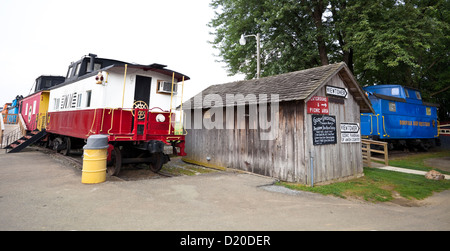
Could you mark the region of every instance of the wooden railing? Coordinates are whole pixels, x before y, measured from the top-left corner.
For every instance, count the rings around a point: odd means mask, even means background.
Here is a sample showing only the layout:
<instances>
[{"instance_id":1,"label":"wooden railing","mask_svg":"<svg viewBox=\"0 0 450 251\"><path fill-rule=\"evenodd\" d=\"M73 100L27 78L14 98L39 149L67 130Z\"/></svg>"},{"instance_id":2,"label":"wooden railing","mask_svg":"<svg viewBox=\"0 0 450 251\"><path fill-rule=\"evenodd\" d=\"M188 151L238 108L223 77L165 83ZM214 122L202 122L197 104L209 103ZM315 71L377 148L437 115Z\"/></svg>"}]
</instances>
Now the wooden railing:
<instances>
[{"instance_id":1,"label":"wooden railing","mask_svg":"<svg viewBox=\"0 0 450 251\"><path fill-rule=\"evenodd\" d=\"M384 163L387 167L388 165L388 151L387 142L385 142L370 140L362 139L361 142L362 147L363 163L366 163L368 167L372 167L372 160L385 162ZM384 159L382 158L374 157L373 158L372 153L379 153L384 155ZM383 148L383 151L378 149ZM371 145L375 145L372 148Z\"/></svg>"}]
</instances>

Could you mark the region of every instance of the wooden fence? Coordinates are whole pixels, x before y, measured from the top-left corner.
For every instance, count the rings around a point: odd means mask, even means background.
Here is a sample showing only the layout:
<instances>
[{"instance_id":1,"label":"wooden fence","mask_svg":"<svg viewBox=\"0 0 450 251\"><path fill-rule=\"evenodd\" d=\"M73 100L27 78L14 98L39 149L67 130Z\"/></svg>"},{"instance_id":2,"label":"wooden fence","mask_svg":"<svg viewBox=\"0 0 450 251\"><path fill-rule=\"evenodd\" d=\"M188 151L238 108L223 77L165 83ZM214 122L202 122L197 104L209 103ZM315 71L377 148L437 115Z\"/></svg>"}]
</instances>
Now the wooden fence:
<instances>
[{"instance_id":1,"label":"wooden fence","mask_svg":"<svg viewBox=\"0 0 450 251\"><path fill-rule=\"evenodd\" d=\"M372 167L372 160L385 162L384 163L387 167L388 165L388 151L387 142L376 141L372 140L368 140L362 139L361 142L363 159L363 163L366 163L368 167ZM373 157L371 153L376 153L383 154L384 158ZM384 150L378 150L382 148ZM373 146L370 145L375 145Z\"/></svg>"}]
</instances>

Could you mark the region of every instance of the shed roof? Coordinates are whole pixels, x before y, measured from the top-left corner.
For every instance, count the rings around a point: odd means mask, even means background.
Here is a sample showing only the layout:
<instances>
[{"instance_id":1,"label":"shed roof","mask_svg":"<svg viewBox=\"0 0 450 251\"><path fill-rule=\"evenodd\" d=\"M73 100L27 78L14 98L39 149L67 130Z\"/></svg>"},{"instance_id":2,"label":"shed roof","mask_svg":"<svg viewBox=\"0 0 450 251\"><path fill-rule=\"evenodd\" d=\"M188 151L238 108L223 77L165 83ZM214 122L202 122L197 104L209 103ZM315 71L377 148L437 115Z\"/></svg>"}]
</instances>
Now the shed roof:
<instances>
[{"instance_id":1,"label":"shed roof","mask_svg":"<svg viewBox=\"0 0 450 251\"><path fill-rule=\"evenodd\" d=\"M288 73L256 79L239 81L223 84L213 85L207 88L186 102L186 103L193 102L193 108L211 108L205 105L204 99L208 99L208 94L217 94L211 97L217 97L218 94L225 104L226 94L240 94L244 97L250 94L254 94L258 100L260 94L267 94L270 103L270 94L278 94L280 102L288 101L303 100L307 101L334 76L338 73L348 89L349 93L353 96L360 107L361 112L374 112L369 100L362 89L356 81L353 75L345 63L340 63L332 64ZM188 105L183 105L183 109L190 109ZM214 107L218 106L216 103Z\"/></svg>"}]
</instances>

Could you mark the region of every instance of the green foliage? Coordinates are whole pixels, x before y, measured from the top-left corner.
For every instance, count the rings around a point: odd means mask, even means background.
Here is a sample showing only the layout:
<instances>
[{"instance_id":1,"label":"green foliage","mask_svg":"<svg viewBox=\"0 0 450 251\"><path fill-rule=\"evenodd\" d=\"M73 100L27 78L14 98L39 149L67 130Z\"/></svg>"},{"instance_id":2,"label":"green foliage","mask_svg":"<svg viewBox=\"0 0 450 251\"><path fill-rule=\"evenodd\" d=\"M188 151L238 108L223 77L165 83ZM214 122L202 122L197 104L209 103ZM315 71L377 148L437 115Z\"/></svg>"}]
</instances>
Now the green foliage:
<instances>
[{"instance_id":1,"label":"green foliage","mask_svg":"<svg viewBox=\"0 0 450 251\"><path fill-rule=\"evenodd\" d=\"M442 91L450 85L450 58L448 46L450 42L450 0L379 0L367 1L345 0L276 0L212 0L211 6L216 10L216 15L208 25L214 29L215 40L211 42L215 48L219 49L219 55L228 66L230 74L243 73L250 79L256 77L256 40L249 38L245 47L238 44L241 34L261 34L261 61L262 77L309 68L324 64L344 61L354 73L361 85L386 84L400 84L421 89L424 97L441 105L440 120L450 119L450 90Z\"/></svg>"}]
</instances>

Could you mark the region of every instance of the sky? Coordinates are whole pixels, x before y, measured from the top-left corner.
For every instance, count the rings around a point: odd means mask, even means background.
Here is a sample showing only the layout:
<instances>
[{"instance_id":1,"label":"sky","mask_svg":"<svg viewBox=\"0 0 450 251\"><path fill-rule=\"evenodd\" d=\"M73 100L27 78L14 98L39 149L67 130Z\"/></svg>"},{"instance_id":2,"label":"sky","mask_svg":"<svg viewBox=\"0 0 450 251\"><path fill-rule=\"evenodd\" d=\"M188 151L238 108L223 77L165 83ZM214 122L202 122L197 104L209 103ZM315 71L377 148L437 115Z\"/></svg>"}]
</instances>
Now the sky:
<instances>
[{"instance_id":1,"label":"sky","mask_svg":"<svg viewBox=\"0 0 450 251\"><path fill-rule=\"evenodd\" d=\"M0 105L10 102L18 95L26 96L32 93L33 84L36 78L42 75L58 75L65 76L69 64L92 52L99 57L146 65L156 63L167 65L167 68L188 75L191 79L185 83L183 100L191 97L210 85L230 82L244 79L243 75L229 77L224 63L216 62L222 59L217 56L218 52L207 42L213 40L212 29L206 26L214 16L214 9L209 6L211 0L126 0L79 0L75 1L61 0L0 0Z\"/></svg>"}]
</instances>

